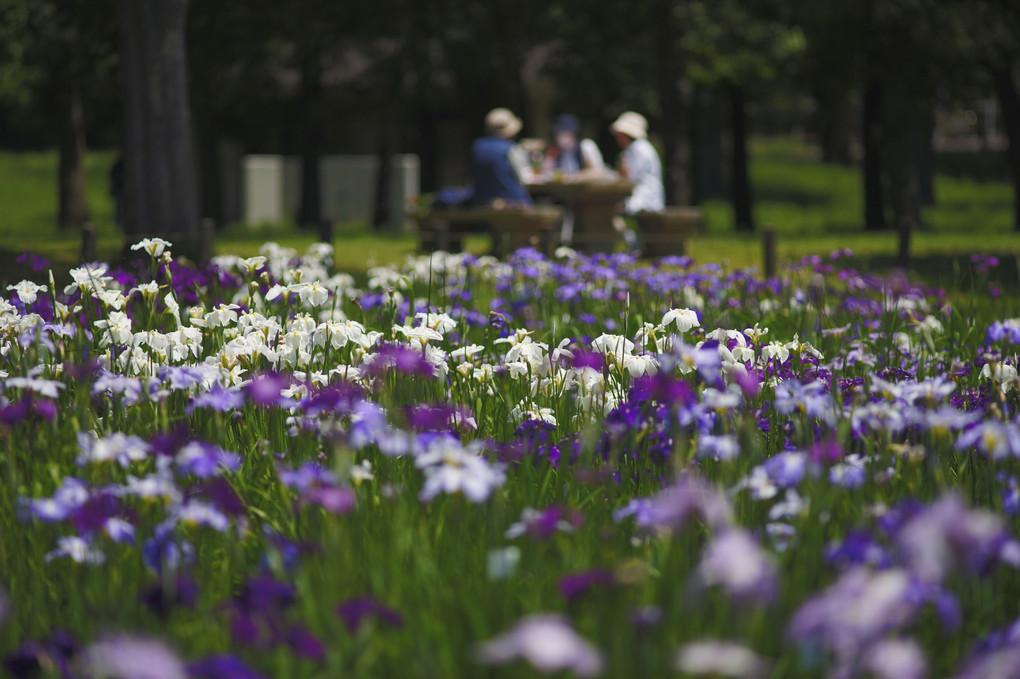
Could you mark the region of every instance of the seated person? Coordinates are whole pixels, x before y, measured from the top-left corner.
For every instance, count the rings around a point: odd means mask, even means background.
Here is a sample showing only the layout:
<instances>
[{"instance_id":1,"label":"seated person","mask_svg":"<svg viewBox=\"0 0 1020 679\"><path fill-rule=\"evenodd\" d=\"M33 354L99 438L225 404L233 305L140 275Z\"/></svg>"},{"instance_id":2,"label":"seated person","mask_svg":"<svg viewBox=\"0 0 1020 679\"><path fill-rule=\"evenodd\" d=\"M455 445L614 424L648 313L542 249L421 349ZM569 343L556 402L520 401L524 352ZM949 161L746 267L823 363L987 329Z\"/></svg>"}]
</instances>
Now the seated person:
<instances>
[{"instance_id":1,"label":"seated person","mask_svg":"<svg viewBox=\"0 0 1020 679\"><path fill-rule=\"evenodd\" d=\"M474 195L471 203L478 205L489 205L498 201L518 205L531 205L532 201L524 186L526 176L529 171L527 153L513 139L522 127L522 122L507 108L495 108L487 114L485 120L486 135L473 143L471 167L474 183Z\"/></svg>"},{"instance_id":2,"label":"seated person","mask_svg":"<svg viewBox=\"0 0 1020 679\"><path fill-rule=\"evenodd\" d=\"M554 126L554 144L547 153L543 165L543 175L561 175L568 178L579 179L595 179L604 175L605 167L602 155L595 142L588 138L579 139L580 125L578 119L571 114L563 114L557 119Z\"/></svg>"},{"instance_id":3,"label":"seated person","mask_svg":"<svg viewBox=\"0 0 1020 679\"><path fill-rule=\"evenodd\" d=\"M656 150L647 139L647 120L640 114L633 112L624 112L610 127L619 145L623 150L620 163L621 175L636 184L624 205L624 211L629 214L645 211L662 211L665 205L661 162Z\"/></svg>"}]
</instances>

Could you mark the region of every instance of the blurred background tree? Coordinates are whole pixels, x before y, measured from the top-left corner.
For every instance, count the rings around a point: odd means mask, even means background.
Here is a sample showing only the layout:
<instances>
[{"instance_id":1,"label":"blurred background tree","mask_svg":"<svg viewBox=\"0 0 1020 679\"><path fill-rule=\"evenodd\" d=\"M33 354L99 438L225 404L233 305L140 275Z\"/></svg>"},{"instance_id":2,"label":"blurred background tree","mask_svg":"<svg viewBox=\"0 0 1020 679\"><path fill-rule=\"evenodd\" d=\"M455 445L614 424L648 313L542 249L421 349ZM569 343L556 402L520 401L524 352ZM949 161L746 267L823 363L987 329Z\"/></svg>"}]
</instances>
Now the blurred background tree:
<instances>
[{"instance_id":1,"label":"blurred background tree","mask_svg":"<svg viewBox=\"0 0 1020 679\"><path fill-rule=\"evenodd\" d=\"M466 180L466 151L487 109L503 104L523 116L526 135L548 138L556 114L575 113L611 162L618 153L607 126L624 109L645 113L662 156L668 203L696 204L708 197L729 196L737 230L755 229L754 196L748 170L748 135L798 132L815 142L823 162L859 165L863 181L864 229L920 228L922 206L935 200L933 138L936 109L996 98L1009 144L1003 154L1020 197L1020 106L1015 77L1020 55L1020 4L1009 0L864 0L854 3L821 3L804 0L572 0L460 3L449 0L378 0L370 6L314 0L189 3L185 0L0 0L0 147L59 149L59 223L68 227L87 219L81 163L86 138L102 148L125 148L128 232L188 232L202 215L222 224L238 218L240 198L240 157L247 152L282 153L302 159L297 223L315 226L322 216L318 160L326 153L374 154L383 160L400 151L419 154L423 190ZM388 221L389 162L380 162L373 224ZM1020 198L1014 222L1020 231ZM156 43L173 48L156 53Z\"/></svg>"},{"instance_id":2,"label":"blurred background tree","mask_svg":"<svg viewBox=\"0 0 1020 679\"><path fill-rule=\"evenodd\" d=\"M118 63L117 28L109 21L116 13L113 0L0 0L0 98L7 106L1 125L26 130L26 142L56 147L59 155L57 186L58 223L61 228L81 226L88 218L83 162L87 144L87 116L93 119L93 129L104 128L97 135L103 145L109 145L116 136L106 131L120 124L115 84Z\"/></svg>"}]
</instances>

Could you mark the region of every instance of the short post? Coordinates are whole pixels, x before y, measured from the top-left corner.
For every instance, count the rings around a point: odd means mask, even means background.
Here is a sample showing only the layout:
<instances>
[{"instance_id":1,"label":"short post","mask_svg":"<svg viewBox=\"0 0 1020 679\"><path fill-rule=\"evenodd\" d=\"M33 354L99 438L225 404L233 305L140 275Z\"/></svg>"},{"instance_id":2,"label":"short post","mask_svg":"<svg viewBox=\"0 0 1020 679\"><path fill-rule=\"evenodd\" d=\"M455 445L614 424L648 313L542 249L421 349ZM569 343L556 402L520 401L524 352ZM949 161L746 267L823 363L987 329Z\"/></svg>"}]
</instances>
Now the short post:
<instances>
[{"instance_id":1,"label":"short post","mask_svg":"<svg viewBox=\"0 0 1020 679\"><path fill-rule=\"evenodd\" d=\"M776 276L776 233L773 227L765 227L762 232L763 240L763 249L764 273L766 278L770 278Z\"/></svg>"},{"instance_id":2,"label":"short post","mask_svg":"<svg viewBox=\"0 0 1020 679\"><path fill-rule=\"evenodd\" d=\"M198 258L200 262L207 262L213 258L213 240L215 229L215 223L213 219L209 218L203 218L200 223L199 229Z\"/></svg>"},{"instance_id":3,"label":"short post","mask_svg":"<svg viewBox=\"0 0 1020 679\"><path fill-rule=\"evenodd\" d=\"M321 219L318 225L318 233L320 242L332 244L334 239L333 230L333 224L332 220L326 219Z\"/></svg>"},{"instance_id":4,"label":"short post","mask_svg":"<svg viewBox=\"0 0 1020 679\"><path fill-rule=\"evenodd\" d=\"M96 229L94 223L88 222L83 225L81 230L82 238L81 250L80 254L83 262L92 262L97 259L96 248Z\"/></svg>"}]
</instances>

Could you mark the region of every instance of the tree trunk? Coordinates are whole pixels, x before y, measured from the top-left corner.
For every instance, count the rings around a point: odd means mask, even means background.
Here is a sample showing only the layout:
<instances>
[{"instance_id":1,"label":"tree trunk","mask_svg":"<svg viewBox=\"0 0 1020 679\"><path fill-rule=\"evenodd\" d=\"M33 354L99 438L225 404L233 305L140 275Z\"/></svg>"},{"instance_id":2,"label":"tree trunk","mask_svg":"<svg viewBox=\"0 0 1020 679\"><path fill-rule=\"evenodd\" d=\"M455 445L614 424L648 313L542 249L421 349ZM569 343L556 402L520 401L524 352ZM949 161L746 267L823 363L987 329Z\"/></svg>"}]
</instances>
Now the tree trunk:
<instances>
[{"instance_id":1,"label":"tree trunk","mask_svg":"<svg viewBox=\"0 0 1020 679\"><path fill-rule=\"evenodd\" d=\"M420 159L421 183L421 190L425 193L432 192L440 188L439 164L439 152L437 143L438 127L436 114L430 109L424 107L419 110L417 117L417 151Z\"/></svg>"},{"instance_id":2,"label":"tree trunk","mask_svg":"<svg viewBox=\"0 0 1020 679\"><path fill-rule=\"evenodd\" d=\"M1003 122L1008 138L1008 146L1006 150L1008 165L1010 169L1014 196L1014 229L1020 232L1020 97L1011 69L1005 68L996 68L992 72L996 91L1002 113Z\"/></svg>"},{"instance_id":3,"label":"tree trunk","mask_svg":"<svg viewBox=\"0 0 1020 679\"><path fill-rule=\"evenodd\" d=\"M391 189L393 182L393 158L396 151L396 128L392 120L387 119L381 124L378 143L378 164L375 187L372 223L374 230L379 231L389 228L393 216L390 209L392 201Z\"/></svg>"},{"instance_id":4,"label":"tree trunk","mask_svg":"<svg viewBox=\"0 0 1020 679\"><path fill-rule=\"evenodd\" d=\"M840 80L830 79L817 84L815 91L815 98L817 105L816 124L823 162L842 165L851 165L851 157L849 140L852 123L847 89Z\"/></svg>"},{"instance_id":5,"label":"tree trunk","mask_svg":"<svg viewBox=\"0 0 1020 679\"><path fill-rule=\"evenodd\" d=\"M322 78L321 55L316 48L310 47L302 59L299 110L301 166L301 194L298 219L299 225L303 228L317 228L321 218L320 174L319 167L322 138L321 118L319 111L322 88Z\"/></svg>"},{"instance_id":6,"label":"tree trunk","mask_svg":"<svg viewBox=\"0 0 1020 679\"><path fill-rule=\"evenodd\" d=\"M864 206L865 230L886 230L888 226L885 216L882 180L882 161L880 149L882 135L883 97L883 84L877 80L869 80L865 86L863 101L862 130L862 142L864 154L863 163Z\"/></svg>"},{"instance_id":7,"label":"tree trunk","mask_svg":"<svg viewBox=\"0 0 1020 679\"><path fill-rule=\"evenodd\" d=\"M198 172L198 200L203 218L212 218L216 224L225 224L222 201L223 191L221 184L222 174L219 152L219 125L214 114L206 112L197 116L196 129L198 140L199 158L197 162Z\"/></svg>"},{"instance_id":8,"label":"tree trunk","mask_svg":"<svg viewBox=\"0 0 1020 679\"><path fill-rule=\"evenodd\" d=\"M694 124L690 126L691 144L693 151L693 159L692 204L699 204L705 200L723 195L723 167L722 118L718 93L715 89L700 88L694 93L693 118Z\"/></svg>"},{"instance_id":9,"label":"tree trunk","mask_svg":"<svg viewBox=\"0 0 1020 679\"><path fill-rule=\"evenodd\" d=\"M923 116L915 127L913 137L913 162L917 178L921 205L928 207L935 206L936 202L934 183L934 150L932 144L935 122L935 113L934 106L928 106L924 112Z\"/></svg>"},{"instance_id":10,"label":"tree trunk","mask_svg":"<svg viewBox=\"0 0 1020 679\"><path fill-rule=\"evenodd\" d=\"M60 118L58 154L58 223L61 229L81 227L88 219L88 213L86 195L86 178L83 164L86 148L85 129L81 90L78 82L66 82L64 91L59 93Z\"/></svg>"},{"instance_id":11,"label":"tree trunk","mask_svg":"<svg viewBox=\"0 0 1020 679\"><path fill-rule=\"evenodd\" d=\"M746 98L743 87L732 85L730 89L732 148L732 200L736 231L754 232L755 228L753 213L753 203L748 163L747 138Z\"/></svg>"},{"instance_id":12,"label":"tree trunk","mask_svg":"<svg viewBox=\"0 0 1020 679\"><path fill-rule=\"evenodd\" d=\"M895 228L899 230L912 230L921 225L920 204L920 190L915 160L916 140L919 133L919 102L904 84L895 84L885 97L885 135L883 147L888 167L890 200Z\"/></svg>"},{"instance_id":13,"label":"tree trunk","mask_svg":"<svg viewBox=\"0 0 1020 679\"><path fill-rule=\"evenodd\" d=\"M125 233L134 236L174 234L185 250L198 243L198 213L189 104L185 30L188 0L122 0L124 70L125 74Z\"/></svg>"},{"instance_id":14,"label":"tree trunk","mask_svg":"<svg viewBox=\"0 0 1020 679\"><path fill-rule=\"evenodd\" d=\"M655 43L657 63L657 84L662 110L661 132L663 145L663 177L665 201L667 205L689 205L693 197L689 170L690 158L689 137L685 129L688 116L684 115L679 88L680 84L679 65L673 46L677 31L675 26L672 3L660 3L661 12L656 20Z\"/></svg>"}]
</instances>

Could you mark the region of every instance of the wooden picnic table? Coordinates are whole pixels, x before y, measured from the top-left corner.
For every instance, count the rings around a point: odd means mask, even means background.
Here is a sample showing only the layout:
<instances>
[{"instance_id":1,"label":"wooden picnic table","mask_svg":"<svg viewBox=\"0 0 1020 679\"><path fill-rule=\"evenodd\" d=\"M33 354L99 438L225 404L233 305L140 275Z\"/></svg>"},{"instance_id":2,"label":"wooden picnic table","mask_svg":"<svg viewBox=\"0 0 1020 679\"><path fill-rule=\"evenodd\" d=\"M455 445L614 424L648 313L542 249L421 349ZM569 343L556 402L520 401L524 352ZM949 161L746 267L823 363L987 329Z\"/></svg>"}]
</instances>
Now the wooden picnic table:
<instances>
[{"instance_id":1,"label":"wooden picnic table","mask_svg":"<svg viewBox=\"0 0 1020 679\"><path fill-rule=\"evenodd\" d=\"M587 249L603 247L613 244L621 238L613 226L613 217L619 213L619 207L623 200L630 195L634 187L634 183L626 180L593 180L571 181L552 181L528 184L527 188L533 199L549 198L563 205L574 214L573 242Z\"/></svg>"},{"instance_id":2,"label":"wooden picnic table","mask_svg":"<svg viewBox=\"0 0 1020 679\"><path fill-rule=\"evenodd\" d=\"M563 209L556 206L505 206L501 207L477 206L424 211L411 214L419 226L423 251L441 250L455 252L462 250L464 236L476 233L486 233L491 237L493 253L499 256L505 256L519 248L531 245L550 256L556 240L552 230L562 222Z\"/></svg>"}]
</instances>

